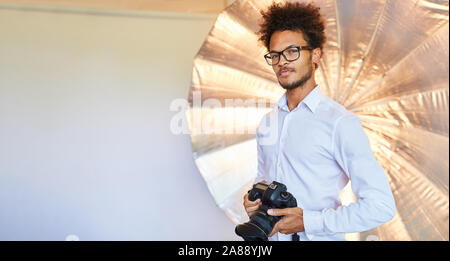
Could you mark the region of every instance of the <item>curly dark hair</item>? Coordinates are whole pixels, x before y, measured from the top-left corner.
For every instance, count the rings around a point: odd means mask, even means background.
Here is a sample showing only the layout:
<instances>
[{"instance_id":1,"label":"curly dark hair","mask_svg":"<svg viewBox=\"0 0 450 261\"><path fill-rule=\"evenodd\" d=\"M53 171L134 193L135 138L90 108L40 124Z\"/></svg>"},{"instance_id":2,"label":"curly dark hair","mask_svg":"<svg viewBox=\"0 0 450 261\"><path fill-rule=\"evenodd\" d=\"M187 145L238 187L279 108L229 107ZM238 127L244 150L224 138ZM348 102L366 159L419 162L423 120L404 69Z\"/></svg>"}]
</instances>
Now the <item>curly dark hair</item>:
<instances>
[{"instance_id":1,"label":"curly dark hair","mask_svg":"<svg viewBox=\"0 0 450 261\"><path fill-rule=\"evenodd\" d=\"M258 33L260 36L259 40L263 43L267 50L270 50L270 39L273 33L277 31L283 31L287 30L298 31L300 30L308 44L314 48L319 48L322 50L326 41L325 30L325 22L320 13L320 8L311 3L296 3L286 2L284 3L274 3L265 11L261 11L263 21L260 25L260 29Z\"/></svg>"}]
</instances>

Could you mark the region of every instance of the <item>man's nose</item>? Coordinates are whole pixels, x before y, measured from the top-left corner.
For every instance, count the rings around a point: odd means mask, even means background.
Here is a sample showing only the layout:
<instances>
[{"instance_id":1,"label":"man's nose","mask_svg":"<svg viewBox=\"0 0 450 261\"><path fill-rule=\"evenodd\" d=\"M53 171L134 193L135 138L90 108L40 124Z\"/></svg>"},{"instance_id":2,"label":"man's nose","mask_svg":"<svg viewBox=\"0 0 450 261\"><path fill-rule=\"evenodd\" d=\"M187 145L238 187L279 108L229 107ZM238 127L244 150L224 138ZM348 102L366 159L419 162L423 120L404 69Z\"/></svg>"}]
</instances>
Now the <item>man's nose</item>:
<instances>
[{"instance_id":1,"label":"man's nose","mask_svg":"<svg viewBox=\"0 0 450 261\"><path fill-rule=\"evenodd\" d=\"M285 57L284 55L280 55L280 60L278 64L280 64L284 65L289 63L289 62Z\"/></svg>"},{"instance_id":2,"label":"man's nose","mask_svg":"<svg viewBox=\"0 0 450 261\"><path fill-rule=\"evenodd\" d=\"M280 67L282 67L289 63L289 61L285 59L286 58L282 55L281 54L280 59L277 65Z\"/></svg>"}]
</instances>

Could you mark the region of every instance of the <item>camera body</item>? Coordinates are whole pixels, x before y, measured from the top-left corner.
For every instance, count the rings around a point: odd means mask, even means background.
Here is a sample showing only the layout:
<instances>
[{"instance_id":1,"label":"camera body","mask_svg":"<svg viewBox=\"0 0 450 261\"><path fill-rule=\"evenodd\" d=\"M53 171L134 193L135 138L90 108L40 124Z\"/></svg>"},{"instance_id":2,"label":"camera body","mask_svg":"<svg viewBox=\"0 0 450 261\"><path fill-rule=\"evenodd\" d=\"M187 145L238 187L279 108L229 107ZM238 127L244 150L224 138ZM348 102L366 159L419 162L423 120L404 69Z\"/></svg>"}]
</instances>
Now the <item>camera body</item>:
<instances>
[{"instance_id":1,"label":"camera body","mask_svg":"<svg viewBox=\"0 0 450 261\"><path fill-rule=\"evenodd\" d=\"M251 217L249 222L237 225L235 229L236 234L244 238L245 241L267 241L269 235L273 229L273 227L283 216L271 216L267 214L267 210L275 208L280 209L297 207L297 202L294 196L287 191L287 187L283 184L275 181L268 185L263 183L257 183L253 185L252 189L248 191L250 201L261 200L262 204L256 214Z\"/></svg>"}]
</instances>

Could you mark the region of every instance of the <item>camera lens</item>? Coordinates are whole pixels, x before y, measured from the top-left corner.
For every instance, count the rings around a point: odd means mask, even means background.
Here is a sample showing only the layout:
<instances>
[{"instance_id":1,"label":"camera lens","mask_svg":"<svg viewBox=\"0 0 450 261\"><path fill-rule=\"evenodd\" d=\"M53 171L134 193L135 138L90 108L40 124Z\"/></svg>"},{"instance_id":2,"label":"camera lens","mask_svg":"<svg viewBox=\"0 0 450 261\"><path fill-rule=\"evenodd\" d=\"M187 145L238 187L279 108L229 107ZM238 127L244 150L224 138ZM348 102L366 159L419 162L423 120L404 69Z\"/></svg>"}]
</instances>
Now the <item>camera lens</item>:
<instances>
[{"instance_id":1,"label":"camera lens","mask_svg":"<svg viewBox=\"0 0 450 261\"><path fill-rule=\"evenodd\" d=\"M238 225L235 229L235 233L240 236L246 241L267 241L267 236L263 230L256 225L251 222L249 222L242 224Z\"/></svg>"},{"instance_id":2,"label":"camera lens","mask_svg":"<svg viewBox=\"0 0 450 261\"><path fill-rule=\"evenodd\" d=\"M266 210L259 210L255 215L251 217L250 221L246 223L238 225L235 230L236 234L244 238L245 241L268 241L268 236L272 231L275 224L280 218L275 216L271 216L266 213Z\"/></svg>"}]
</instances>

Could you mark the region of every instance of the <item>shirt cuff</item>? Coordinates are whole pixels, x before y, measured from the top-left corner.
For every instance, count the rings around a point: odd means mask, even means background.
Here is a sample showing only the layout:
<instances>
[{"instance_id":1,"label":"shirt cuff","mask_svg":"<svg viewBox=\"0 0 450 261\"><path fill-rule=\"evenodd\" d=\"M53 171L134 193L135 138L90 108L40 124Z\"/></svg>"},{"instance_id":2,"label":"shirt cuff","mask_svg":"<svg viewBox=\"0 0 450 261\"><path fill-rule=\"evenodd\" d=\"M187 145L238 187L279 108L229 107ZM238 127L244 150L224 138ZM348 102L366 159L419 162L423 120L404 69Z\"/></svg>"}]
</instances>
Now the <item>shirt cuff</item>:
<instances>
[{"instance_id":1,"label":"shirt cuff","mask_svg":"<svg viewBox=\"0 0 450 261\"><path fill-rule=\"evenodd\" d=\"M303 221L305 232L308 236L312 234L320 234L324 232L324 225L323 216L321 212L322 211L320 211L303 210Z\"/></svg>"}]
</instances>

